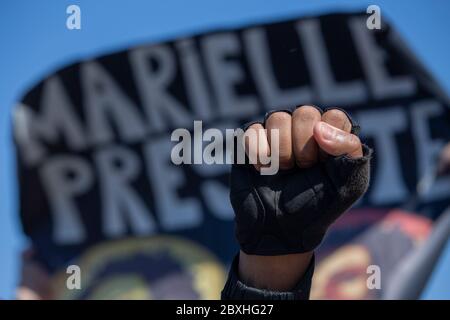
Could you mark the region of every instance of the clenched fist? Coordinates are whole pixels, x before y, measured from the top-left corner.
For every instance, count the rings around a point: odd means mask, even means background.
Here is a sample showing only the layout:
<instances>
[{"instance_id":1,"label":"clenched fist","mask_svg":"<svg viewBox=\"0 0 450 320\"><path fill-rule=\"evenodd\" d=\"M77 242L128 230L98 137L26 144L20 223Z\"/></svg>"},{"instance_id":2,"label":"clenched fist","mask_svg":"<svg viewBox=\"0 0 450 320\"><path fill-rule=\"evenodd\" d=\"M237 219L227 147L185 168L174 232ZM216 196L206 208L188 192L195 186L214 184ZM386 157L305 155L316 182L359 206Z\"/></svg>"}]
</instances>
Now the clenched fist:
<instances>
[{"instance_id":1,"label":"clenched fist","mask_svg":"<svg viewBox=\"0 0 450 320\"><path fill-rule=\"evenodd\" d=\"M361 143L357 135L357 129L345 112L338 108L330 109L323 113L319 108L311 106L300 106L292 112L283 110L269 113L263 123L254 123L245 130L257 130L258 134L258 141L245 141L246 153L254 155L259 159L271 155L271 131L276 128L279 137L278 152L280 171L274 175L261 175L262 161L251 164L236 164L232 167L230 187L230 198L236 217L236 236L244 253L254 255L281 255L311 251L319 245L330 225L364 194L369 184L369 163L371 150Z\"/></svg>"}]
</instances>

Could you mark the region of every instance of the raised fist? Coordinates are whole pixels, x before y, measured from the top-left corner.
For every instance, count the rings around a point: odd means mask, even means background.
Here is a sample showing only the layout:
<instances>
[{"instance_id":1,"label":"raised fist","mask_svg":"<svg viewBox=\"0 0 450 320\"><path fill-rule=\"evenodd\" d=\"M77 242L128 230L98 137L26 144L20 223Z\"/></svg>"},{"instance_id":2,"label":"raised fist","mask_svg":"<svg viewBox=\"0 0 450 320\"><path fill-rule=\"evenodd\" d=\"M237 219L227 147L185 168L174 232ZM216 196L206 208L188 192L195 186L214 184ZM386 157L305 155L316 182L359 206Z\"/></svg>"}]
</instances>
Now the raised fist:
<instances>
[{"instance_id":1,"label":"raised fist","mask_svg":"<svg viewBox=\"0 0 450 320\"><path fill-rule=\"evenodd\" d=\"M369 181L369 165L371 150L361 143L357 135L358 128L343 110L336 108L329 109L323 113L319 108L312 106L300 106L292 112L284 110L269 113L263 123L254 123L244 129L258 131L258 141L245 141L245 150L247 154L257 155L257 160L272 154L271 145L271 130L278 130L279 139L277 152L280 169L275 175L260 175L263 161L252 164L235 164L232 168L230 186L230 198L236 217L236 236L244 253L255 255L281 255L311 251L320 244L329 226L366 192Z\"/></svg>"}]
</instances>

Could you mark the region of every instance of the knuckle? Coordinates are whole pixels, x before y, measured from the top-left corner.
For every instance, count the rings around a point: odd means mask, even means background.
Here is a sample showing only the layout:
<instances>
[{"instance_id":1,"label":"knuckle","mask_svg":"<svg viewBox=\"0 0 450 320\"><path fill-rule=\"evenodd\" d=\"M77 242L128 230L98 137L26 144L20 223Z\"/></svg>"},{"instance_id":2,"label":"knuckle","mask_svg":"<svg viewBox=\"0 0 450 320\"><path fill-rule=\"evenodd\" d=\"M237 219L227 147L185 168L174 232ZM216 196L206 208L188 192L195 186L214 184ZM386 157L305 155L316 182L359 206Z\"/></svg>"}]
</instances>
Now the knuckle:
<instances>
[{"instance_id":1,"label":"knuckle","mask_svg":"<svg viewBox=\"0 0 450 320\"><path fill-rule=\"evenodd\" d=\"M350 134L348 139L349 139L349 143L352 147L356 147L355 148L360 146L361 144L360 138L357 136L353 134Z\"/></svg>"},{"instance_id":2,"label":"knuckle","mask_svg":"<svg viewBox=\"0 0 450 320\"><path fill-rule=\"evenodd\" d=\"M303 168L307 168L313 166L317 161L316 157L309 155L300 155L296 157L296 162L299 167Z\"/></svg>"},{"instance_id":3,"label":"knuckle","mask_svg":"<svg viewBox=\"0 0 450 320\"><path fill-rule=\"evenodd\" d=\"M281 169L288 169L292 168L294 164L291 158L281 158L280 156L279 165Z\"/></svg>"},{"instance_id":4,"label":"knuckle","mask_svg":"<svg viewBox=\"0 0 450 320\"><path fill-rule=\"evenodd\" d=\"M280 168L285 169L290 168L294 165L294 160L291 148L287 145L281 144L279 150L277 150ZM276 150L271 149L271 153Z\"/></svg>"},{"instance_id":5,"label":"knuckle","mask_svg":"<svg viewBox=\"0 0 450 320\"><path fill-rule=\"evenodd\" d=\"M344 127L347 123L350 124L350 122L347 116L343 111L336 109L332 109L325 112L322 117L322 120L326 122L341 126L341 129L345 129Z\"/></svg>"},{"instance_id":6,"label":"knuckle","mask_svg":"<svg viewBox=\"0 0 450 320\"><path fill-rule=\"evenodd\" d=\"M259 130L263 129L263 127L260 123L256 123L254 124L253 124L246 129L245 133L251 133L252 131L257 133Z\"/></svg>"},{"instance_id":7,"label":"knuckle","mask_svg":"<svg viewBox=\"0 0 450 320\"><path fill-rule=\"evenodd\" d=\"M278 111L271 113L267 120L267 122L279 124L277 123L284 123L291 120L291 116L289 113L282 111Z\"/></svg>"},{"instance_id":8,"label":"knuckle","mask_svg":"<svg viewBox=\"0 0 450 320\"><path fill-rule=\"evenodd\" d=\"M260 123L255 123L251 125L247 128L250 129L255 129L255 130L263 128L262 124Z\"/></svg>"},{"instance_id":9,"label":"knuckle","mask_svg":"<svg viewBox=\"0 0 450 320\"><path fill-rule=\"evenodd\" d=\"M348 140L349 138L349 144L352 151L354 151L361 147L361 142L359 137L353 134L350 134Z\"/></svg>"},{"instance_id":10,"label":"knuckle","mask_svg":"<svg viewBox=\"0 0 450 320\"><path fill-rule=\"evenodd\" d=\"M296 119L300 119L302 121L311 121L320 120L321 118L321 113L314 107L305 105L298 108L294 111L293 115Z\"/></svg>"}]
</instances>

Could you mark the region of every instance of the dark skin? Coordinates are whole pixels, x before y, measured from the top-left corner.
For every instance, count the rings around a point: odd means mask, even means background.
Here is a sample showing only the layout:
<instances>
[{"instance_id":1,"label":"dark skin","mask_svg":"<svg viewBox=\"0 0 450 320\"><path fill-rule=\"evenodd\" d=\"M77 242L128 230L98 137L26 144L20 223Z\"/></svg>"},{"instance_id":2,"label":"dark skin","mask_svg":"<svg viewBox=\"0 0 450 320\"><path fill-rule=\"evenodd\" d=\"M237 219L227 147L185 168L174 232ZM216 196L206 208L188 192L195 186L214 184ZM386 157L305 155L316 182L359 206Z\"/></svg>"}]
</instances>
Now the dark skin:
<instances>
[{"instance_id":1,"label":"dark skin","mask_svg":"<svg viewBox=\"0 0 450 320\"><path fill-rule=\"evenodd\" d=\"M247 142L246 147L246 152L261 155L270 154L270 143L267 132L273 129L279 130L279 157L280 169L289 169L296 165L302 168L309 168L326 157L333 156L347 155L353 158L363 157L362 145L358 137L350 133L352 125L345 113L339 110L331 110L321 115L316 108L309 106L302 106L294 111L292 115L284 112L277 112L270 115L266 122L266 129L260 124L254 124L248 128L259 131L264 130L266 139L257 143ZM252 287L277 291L288 291L294 288L304 274L311 260L313 252L272 256L249 255L240 250L239 269L239 276L242 282ZM259 171L262 164L256 164L255 168Z\"/></svg>"}]
</instances>

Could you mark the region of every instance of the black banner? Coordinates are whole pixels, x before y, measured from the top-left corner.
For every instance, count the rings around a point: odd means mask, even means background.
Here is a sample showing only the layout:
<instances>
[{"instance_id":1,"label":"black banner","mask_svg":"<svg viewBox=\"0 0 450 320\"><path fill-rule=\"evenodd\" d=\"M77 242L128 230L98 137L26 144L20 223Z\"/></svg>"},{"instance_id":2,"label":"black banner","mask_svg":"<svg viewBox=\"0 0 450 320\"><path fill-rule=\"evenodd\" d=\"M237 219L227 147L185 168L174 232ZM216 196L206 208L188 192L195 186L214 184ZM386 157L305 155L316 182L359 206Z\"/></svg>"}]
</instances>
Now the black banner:
<instances>
[{"instance_id":1,"label":"black banner","mask_svg":"<svg viewBox=\"0 0 450 320\"><path fill-rule=\"evenodd\" d=\"M346 108L360 124L364 141L375 149L371 186L363 200L357 204L361 207L384 207L401 206L414 194L417 181L431 170L440 147L450 139L450 116L448 99L431 77L409 51L392 28L385 24L380 31L366 28L366 14L334 14L197 35L163 43L141 46L73 64L52 74L29 91L15 109L14 126L17 146L21 217L25 231L49 267L57 268L90 246L102 241L127 237L167 234L189 239L213 252L224 262L229 262L236 250L233 234L233 215L228 198L227 179L229 165L194 165L176 166L170 160L171 132L178 128L192 129L194 120L203 120L203 127L234 128L272 109L312 103L323 107L338 106ZM448 203L450 196L450 178L440 178L420 200L417 208L434 219Z\"/></svg>"}]
</instances>

